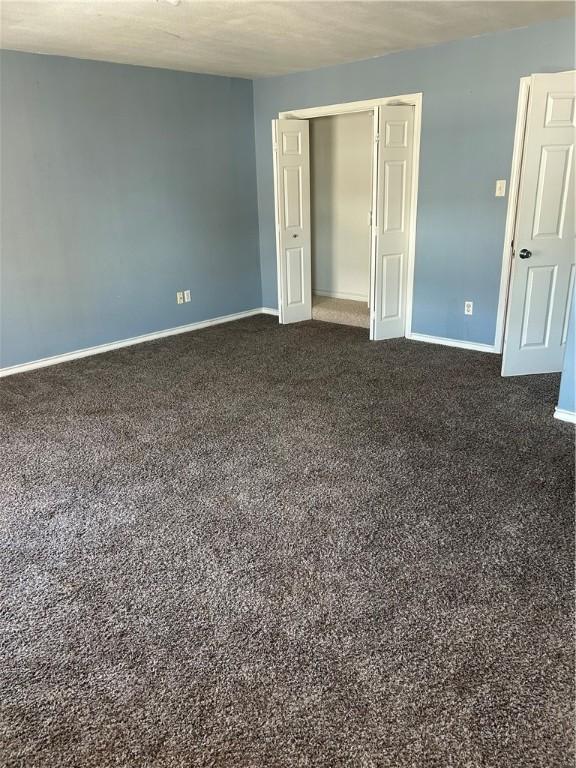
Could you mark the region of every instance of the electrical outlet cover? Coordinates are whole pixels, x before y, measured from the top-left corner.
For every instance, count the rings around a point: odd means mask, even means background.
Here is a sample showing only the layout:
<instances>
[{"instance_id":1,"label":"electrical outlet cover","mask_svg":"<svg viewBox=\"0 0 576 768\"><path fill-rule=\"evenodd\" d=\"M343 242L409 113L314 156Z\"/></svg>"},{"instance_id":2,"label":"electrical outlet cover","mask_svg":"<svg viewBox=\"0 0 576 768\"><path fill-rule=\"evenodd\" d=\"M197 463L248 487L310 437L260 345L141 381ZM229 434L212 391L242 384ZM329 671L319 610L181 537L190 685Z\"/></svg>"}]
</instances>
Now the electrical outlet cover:
<instances>
[{"instance_id":1,"label":"electrical outlet cover","mask_svg":"<svg viewBox=\"0 0 576 768\"><path fill-rule=\"evenodd\" d=\"M184 299L183 292L179 291L176 295L177 299L177 303L180 304L184 303Z\"/></svg>"},{"instance_id":2,"label":"electrical outlet cover","mask_svg":"<svg viewBox=\"0 0 576 768\"><path fill-rule=\"evenodd\" d=\"M473 302L471 301L465 301L464 306L464 311L465 315L472 315L473 313Z\"/></svg>"}]
</instances>

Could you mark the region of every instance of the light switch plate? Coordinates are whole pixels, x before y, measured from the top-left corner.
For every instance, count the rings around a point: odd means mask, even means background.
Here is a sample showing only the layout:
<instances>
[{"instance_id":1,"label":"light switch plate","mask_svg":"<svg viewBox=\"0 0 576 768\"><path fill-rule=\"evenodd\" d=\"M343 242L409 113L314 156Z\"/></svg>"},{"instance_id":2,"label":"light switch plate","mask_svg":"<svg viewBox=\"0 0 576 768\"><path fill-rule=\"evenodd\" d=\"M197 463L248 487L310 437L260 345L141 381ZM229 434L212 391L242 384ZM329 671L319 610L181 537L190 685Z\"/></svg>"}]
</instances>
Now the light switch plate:
<instances>
[{"instance_id":1,"label":"light switch plate","mask_svg":"<svg viewBox=\"0 0 576 768\"><path fill-rule=\"evenodd\" d=\"M495 192L495 196L498 197L504 197L506 193L506 180L504 179L502 180L497 180L496 185Z\"/></svg>"},{"instance_id":2,"label":"light switch plate","mask_svg":"<svg viewBox=\"0 0 576 768\"><path fill-rule=\"evenodd\" d=\"M189 290L185 290L184 293L184 301L186 302L190 302L191 300L191 291Z\"/></svg>"}]
</instances>

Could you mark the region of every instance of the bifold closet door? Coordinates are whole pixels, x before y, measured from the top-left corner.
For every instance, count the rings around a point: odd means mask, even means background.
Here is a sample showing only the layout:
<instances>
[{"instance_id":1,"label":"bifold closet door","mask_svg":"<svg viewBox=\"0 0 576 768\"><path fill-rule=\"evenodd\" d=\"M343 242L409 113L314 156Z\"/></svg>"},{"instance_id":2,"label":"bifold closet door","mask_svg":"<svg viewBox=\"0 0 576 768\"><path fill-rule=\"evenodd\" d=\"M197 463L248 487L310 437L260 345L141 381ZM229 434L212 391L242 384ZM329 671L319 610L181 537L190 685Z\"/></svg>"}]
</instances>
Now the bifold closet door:
<instances>
[{"instance_id":1,"label":"bifold closet door","mask_svg":"<svg viewBox=\"0 0 576 768\"><path fill-rule=\"evenodd\" d=\"M374 261L371 273L371 294L372 300L371 339L379 340L405 336L407 274L410 239L410 213L413 153L414 106L382 106L377 109L376 162L377 184L374 204L375 218L373 225L373 236L375 240L373 252Z\"/></svg>"},{"instance_id":2,"label":"bifold closet door","mask_svg":"<svg viewBox=\"0 0 576 768\"><path fill-rule=\"evenodd\" d=\"M309 123L305 120L282 120L273 120L274 176L279 308L280 323L289 323L312 319L310 202L310 178Z\"/></svg>"}]
</instances>

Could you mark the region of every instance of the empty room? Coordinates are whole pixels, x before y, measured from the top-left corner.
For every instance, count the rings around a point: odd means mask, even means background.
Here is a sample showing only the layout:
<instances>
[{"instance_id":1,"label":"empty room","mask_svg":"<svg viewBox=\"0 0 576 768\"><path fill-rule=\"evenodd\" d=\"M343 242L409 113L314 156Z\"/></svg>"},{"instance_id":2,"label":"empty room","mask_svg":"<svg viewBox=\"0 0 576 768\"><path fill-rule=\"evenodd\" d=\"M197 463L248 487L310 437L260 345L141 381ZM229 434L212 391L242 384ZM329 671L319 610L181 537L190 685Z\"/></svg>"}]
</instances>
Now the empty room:
<instances>
[{"instance_id":1,"label":"empty room","mask_svg":"<svg viewBox=\"0 0 576 768\"><path fill-rule=\"evenodd\" d=\"M575 177L576 77L573 2L358 0L1 0L0 16L0 764L9 768L556 768L574 766L574 474L576 407Z\"/></svg>"}]
</instances>

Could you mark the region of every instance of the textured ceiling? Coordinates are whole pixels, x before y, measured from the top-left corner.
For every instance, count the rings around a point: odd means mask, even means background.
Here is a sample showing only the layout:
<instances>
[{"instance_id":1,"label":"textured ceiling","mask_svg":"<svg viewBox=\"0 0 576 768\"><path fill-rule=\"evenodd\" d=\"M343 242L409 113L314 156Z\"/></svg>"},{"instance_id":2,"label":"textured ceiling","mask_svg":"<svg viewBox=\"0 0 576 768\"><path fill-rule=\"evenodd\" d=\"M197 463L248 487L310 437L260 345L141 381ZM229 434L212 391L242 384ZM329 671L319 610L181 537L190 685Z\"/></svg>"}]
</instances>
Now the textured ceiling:
<instances>
[{"instance_id":1,"label":"textured ceiling","mask_svg":"<svg viewBox=\"0 0 576 768\"><path fill-rule=\"evenodd\" d=\"M277 0L273 2L256 0L77 0L1 0L0 44L1 48L199 72L246 77L264 77L373 57L400 50L420 47L572 15L574 10L573 2L471 1L356 1Z\"/></svg>"}]
</instances>

